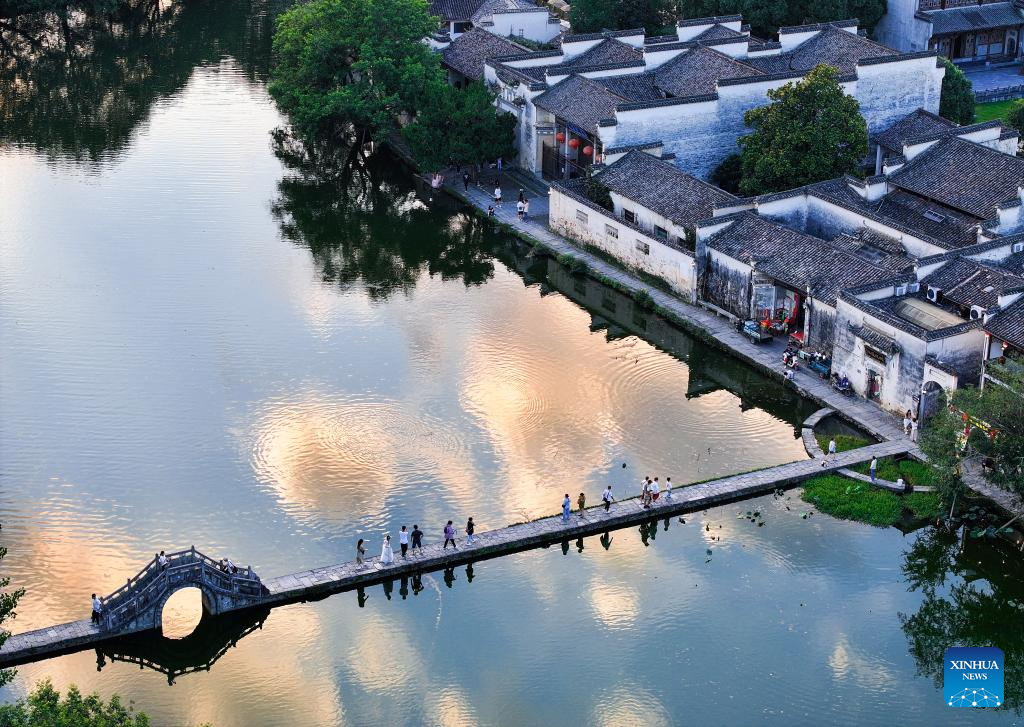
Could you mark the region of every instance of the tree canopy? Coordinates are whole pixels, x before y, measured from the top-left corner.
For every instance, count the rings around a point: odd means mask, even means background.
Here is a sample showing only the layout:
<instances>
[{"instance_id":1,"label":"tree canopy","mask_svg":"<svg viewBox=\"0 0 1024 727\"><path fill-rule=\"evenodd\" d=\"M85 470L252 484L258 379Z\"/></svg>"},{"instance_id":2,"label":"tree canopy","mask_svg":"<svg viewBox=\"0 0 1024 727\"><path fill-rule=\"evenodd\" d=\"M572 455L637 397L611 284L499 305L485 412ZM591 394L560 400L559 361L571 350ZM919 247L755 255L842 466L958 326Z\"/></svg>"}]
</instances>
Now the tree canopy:
<instances>
[{"instance_id":1,"label":"tree canopy","mask_svg":"<svg viewBox=\"0 0 1024 727\"><path fill-rule=\"evenodd\" d=\"M753 34L762 37L772 37L780 26L800 25L806 23L818 23L857 18L861 27L871 31L885 13L886 0L822 0L816 3L809 0L767 0L763 2L756 0L676 0L675 10L679 17L694 18L742 14L745 22L750 23Z\"/></svg>"},{"instance_id":2,"label":"tree canopy","mask_svg":"<svg viewBox=\"0 0 1024 727\"><path fill-rule=\"evenodd\" d=\"M748 111L744 117L745 124L754 130L752 134L740 138L742 177L739 190L745 195L755 195L778 191L832 178L856 171L868 152L868 136L866 124L860 113L858 100L844 93L838 81L839 71L835 67L819 65L802 79L768 91L771 104Z\"/></svg>"},{"instance_id":3,"label":"tree canopy","mask_svg":"<svg viewBox=\"0 0 1024 727\"><path fill-rule=\"evenodd\" d=\"M575 0L570 6L570 22L574 33L596 32L605 29L626 29L643 28L650 34L660 34L674 31L672 27L676 19L674 6L672 0Z\"/></svg>"},{"instance_id":4,"label":"tree canopy","mask_svg":"<svg viewBox=\"0 0 1024 727\"><path fill-rule=\"evenodd\" d=\"M383 138L397 127L400 114L413 114L425 104L424 91L439 72L438 58L422 40L437 28L437 20L429 15L426 0L314 0L294 6L280 17L273 44L276 62L268 90L302 137L309 139L324 137L364 141Z\"/></svg>"},{"instance_id":5,"label":"tree canopy","mask_svg":"<svg viewBox=\"0 0 1024 727\"><path fill-rule=\"evenodd\" d=\"M941 87L939 115L961 125L971 124L974 120L975 108L975 100L972 83L960 69L948 59L944 58L945 72Z\"/></svg>"},{"instance_id":6,"label":"tree canopy","mask_svg":"<svg viewBox=\"0 0 1024 727\"><path fill-rule=\"evenodd\" d=\"M1003 383L988 382L982 391L972 387L959 389L953 394L949 406L942 409L931 418L922 433L921 446L940 475L939 485L951 494L962 488L961 471L962 458L981 457L989 459L993 465L988 474L989 481L1024 498L1024 416L1024 374L1018 366L989 364L989 373ZM964 436L967 424L971 424L969 436Z\"/></svg>"},{"instance_id":7,"label":"tree canopy","mask_svg":"<svg viewBox=\"0 0 1024 727\"><path fill-rule=\"evenodd\" d=\"M71 685L63 698L49 680L38 683L28 697L12 704L0 704L0 724L11 727L147 727L150 723L145 713L135 712L132 706L124 706L116 694L106 704L98 694L83 695L76 686Z\"/></svg>"},{"instance_id":8,"label":"tree canopy","mask_svg":"<svg viewBox=\"0 0 1024 727\"><path fill-rule=\"evenodd\" d=\"M441 169L452 163L459 166L477 164L500 157L509 158L515 155L513 136L516 119L510 114L499 114L494 110L494 95L482 83L471 83L463 89L455 89L440 79L434 82L429 94L432 101L417 114L415 122L404 127L403 134L416 160L426 169Z\"/></svg>"}]
</instances>

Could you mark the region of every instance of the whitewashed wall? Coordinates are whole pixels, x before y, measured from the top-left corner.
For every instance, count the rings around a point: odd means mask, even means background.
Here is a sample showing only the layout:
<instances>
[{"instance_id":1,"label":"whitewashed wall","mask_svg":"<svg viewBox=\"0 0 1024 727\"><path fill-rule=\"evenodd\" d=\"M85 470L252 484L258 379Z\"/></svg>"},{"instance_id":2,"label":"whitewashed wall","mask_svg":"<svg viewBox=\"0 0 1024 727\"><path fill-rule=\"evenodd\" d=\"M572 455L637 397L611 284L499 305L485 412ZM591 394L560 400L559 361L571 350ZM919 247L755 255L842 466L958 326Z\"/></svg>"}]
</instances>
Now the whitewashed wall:
<instances>
[{"instance_id":1,"label":"whitewashed wall","mask_svg":"<svg viewBox=\"0 0 1024 727\"><path fill-rule=\"evenodd\" d=\"M503 13L495 12L492 16L492 25L485 27L488 31L503 37L522 37L538 42L548 42L560 33L560 24L549 22L550 15L546 8L539 8L535 11Z\"/></svg>"}]
</instances>

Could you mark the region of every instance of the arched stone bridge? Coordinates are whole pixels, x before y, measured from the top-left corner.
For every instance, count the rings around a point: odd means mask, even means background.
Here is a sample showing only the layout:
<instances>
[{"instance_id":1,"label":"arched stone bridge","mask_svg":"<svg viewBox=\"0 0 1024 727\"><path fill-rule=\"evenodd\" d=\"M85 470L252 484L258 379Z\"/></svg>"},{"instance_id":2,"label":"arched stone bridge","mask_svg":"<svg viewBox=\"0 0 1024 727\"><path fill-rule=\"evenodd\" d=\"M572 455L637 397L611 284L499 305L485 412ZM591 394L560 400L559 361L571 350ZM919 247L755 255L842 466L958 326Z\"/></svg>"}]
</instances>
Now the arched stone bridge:
<instances>
[{"instance_id":1,"label":"arched stone bridge","mask_svg":"<svg viewBox=\"0 0 1024 727\"><path fill-rule=\"evenodd\" d=\"M230 573L221 568L219 563L199 552L193 545L190 549L166 554L167 564L162 567L155 556L136 576L127 580L126 584L102 600L101 628L106 631L116 633L128 633L161 628L163 607L173 593L184 588L195 587L201 591L204 612L215 615L259 605L269 593L251 566Z\"/></svg>"}]
</instances>

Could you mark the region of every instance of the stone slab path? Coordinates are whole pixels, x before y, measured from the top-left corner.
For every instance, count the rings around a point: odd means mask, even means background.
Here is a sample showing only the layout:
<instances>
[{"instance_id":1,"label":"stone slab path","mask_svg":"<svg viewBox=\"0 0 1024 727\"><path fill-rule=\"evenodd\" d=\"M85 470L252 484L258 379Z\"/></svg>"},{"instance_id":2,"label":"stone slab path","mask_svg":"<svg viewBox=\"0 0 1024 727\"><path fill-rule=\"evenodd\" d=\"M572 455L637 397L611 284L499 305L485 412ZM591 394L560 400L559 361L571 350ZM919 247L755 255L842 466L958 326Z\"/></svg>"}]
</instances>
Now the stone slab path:
<instances>
[{"instance_id":1,"label":"stone slab path","mask_svg":"<svg viewBox=\"0 0 1024 727\"><path fill-rule=\"evenodd\" d=\"M474 544L469 544L460 536L456 549L445 549L438 543L428 545L408 560L397 555L393 564L385 567L377 557L358 564L354 561L297 572L263 581L269 593L259 607L274 606L321 597L341 591L350 590L421 572L438 570L613 530L771 492L800 482L810 477L867 461L873 456L883 457L907 453L910 443L904 440L893 440L843 453L823 464L821 460L804 460L697 484L675 488L671 500L664 495L649 508L644 508L638 497L613 502L607 513L602 506L587 509L582 516L574 511L567 522L559 515L479 533ZM14 635L0 649L0 668L85 648L126 634L101 631L87 619Z\"/></svg>"}]
</instances>

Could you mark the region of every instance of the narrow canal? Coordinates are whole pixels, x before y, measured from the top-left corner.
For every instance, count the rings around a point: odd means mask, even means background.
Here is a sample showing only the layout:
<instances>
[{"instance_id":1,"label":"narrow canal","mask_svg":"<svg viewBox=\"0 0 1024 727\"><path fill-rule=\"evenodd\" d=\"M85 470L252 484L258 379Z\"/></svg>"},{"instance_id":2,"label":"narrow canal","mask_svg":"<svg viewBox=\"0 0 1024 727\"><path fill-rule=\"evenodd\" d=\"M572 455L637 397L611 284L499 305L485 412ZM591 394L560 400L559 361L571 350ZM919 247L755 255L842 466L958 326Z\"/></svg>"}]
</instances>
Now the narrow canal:
<instances>
[{"instance_id":1,"label":"narrow canal","mask_svg":"<svg viewBox=\"0 0 1024 727\"><path fill-rule=\"evenodd\" d=\"M352 177L298 165L269 133L283 122L265 92L271 6L237 2L184 4L135 38L103 38L69 64L47 57L7 70L0 83L0 412L0 506L5 574L27 591L11 629L19 631L85 616L91 591L110 592L158 550L195 546L271 575L352 558L360 536L377 552L383 534L417 522L434 539L445 521L473 515L481 530L556 511L563 492L634 494L644 473L688 482L803 458L798 425L814 407L731 359L691 339L600 284L572 277L447 200L430 201L393 162L376 157ZM967 553L931 530L906 534L815 516L793 493L534 552L234 620L174 643L148 638L103 655L90 651L25 666L0 698L16 699L42 678L132 699L160 725L401 724L861 724L885 717L910 725L949 721L935 676L965 621L996 644L1020 644L1024 601L1019 564L993 546L970 542ZM1013 711L970 713L975 722L1014 723ZM196 673L169 678L124 658ZM185 601L170 610L187 621L196 604ZM760 509L763 527L737 514Z\"/></svg>"}]
</instances>

